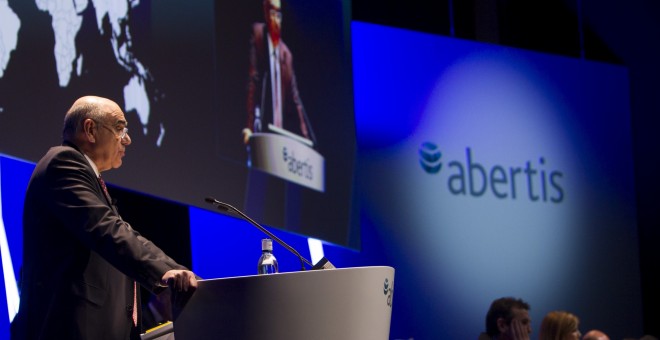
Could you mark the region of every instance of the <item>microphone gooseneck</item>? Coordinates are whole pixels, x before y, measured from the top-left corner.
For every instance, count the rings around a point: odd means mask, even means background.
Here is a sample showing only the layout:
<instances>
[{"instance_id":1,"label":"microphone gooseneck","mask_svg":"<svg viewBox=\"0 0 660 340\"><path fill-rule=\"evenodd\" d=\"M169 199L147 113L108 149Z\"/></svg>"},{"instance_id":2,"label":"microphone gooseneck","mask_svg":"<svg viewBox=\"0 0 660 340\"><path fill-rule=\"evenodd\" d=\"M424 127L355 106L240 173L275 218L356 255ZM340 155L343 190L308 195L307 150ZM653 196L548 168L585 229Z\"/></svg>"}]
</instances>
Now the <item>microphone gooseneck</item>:
<instances>
[{"instance_id":1,"label":"microphone gooseneck","mask_svg":"<svg viewBox=\"0 0 660 340\"><path fill-rule=\"evenodd\" d=\"M313 266L308 260L303 257L292 247L287 244L269 231L265 228L238 209L226 203L219 201L212 197L206 197L205 200L208 203L212 204L221 210L229 212L235 212L244 219L249 222L272 239L295 255L300 259L301 265L301 270L305 272L305 263L309 265L309 266Z\"/></svg>"}]
</instances>

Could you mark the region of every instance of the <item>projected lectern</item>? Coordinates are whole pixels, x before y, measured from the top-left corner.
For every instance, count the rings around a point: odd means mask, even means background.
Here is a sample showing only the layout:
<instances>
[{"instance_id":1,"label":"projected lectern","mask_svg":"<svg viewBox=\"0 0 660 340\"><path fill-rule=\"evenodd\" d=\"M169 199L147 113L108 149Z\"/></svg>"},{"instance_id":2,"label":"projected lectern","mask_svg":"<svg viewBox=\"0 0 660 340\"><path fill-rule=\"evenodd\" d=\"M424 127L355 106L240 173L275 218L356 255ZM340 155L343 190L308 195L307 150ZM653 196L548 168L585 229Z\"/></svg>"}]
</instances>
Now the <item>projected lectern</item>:
<instances>
[{"instance_id":1,"label":"projected lectern","mask_svg":"<svg viewBox=\"0 0 660 340\"><path fill-rule=\"evenodd\" d=\"M389 339L394 277L394 269L390 267L360 267L352 268L286 273L205 280L200 281L196 292L174 322L174 336L176 340L203 339L316 339Z\"/></svg>"}]
</instances>

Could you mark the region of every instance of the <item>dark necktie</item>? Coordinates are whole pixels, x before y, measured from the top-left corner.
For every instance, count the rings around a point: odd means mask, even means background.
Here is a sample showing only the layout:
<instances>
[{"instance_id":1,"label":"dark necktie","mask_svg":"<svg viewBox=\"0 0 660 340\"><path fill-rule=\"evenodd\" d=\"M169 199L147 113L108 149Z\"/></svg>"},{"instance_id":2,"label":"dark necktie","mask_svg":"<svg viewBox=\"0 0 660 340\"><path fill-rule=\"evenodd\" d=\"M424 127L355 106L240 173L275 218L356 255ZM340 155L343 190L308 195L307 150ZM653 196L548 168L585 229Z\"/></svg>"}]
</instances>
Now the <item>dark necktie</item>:
<instances>
[{"instance_id":1,"label":"dark necktie","mask_svg":"<svg viewBox=\"0 0 660 340\"><path fill-rule=\"evenodd\" d=\"M111 202L111 199L108 191L105 182L101 176L99 174L98 180L101 186L108 201Z\"/></svg>"},{"instance_id":2,"label":"dark necktie","mask_svg":"<svg viewBox=\"0 0 660 340\"><path fill-rule=\"evenodd\" d=\"M134 325L135 326L137 326L137 287L136 282L134 282L133 289L133 302L132 317ZM107 189L105 182L101 176L99 174L98 180L101 186L108 201L108 202L112 202L111 198Z\"/></svg>"}]
</instances>

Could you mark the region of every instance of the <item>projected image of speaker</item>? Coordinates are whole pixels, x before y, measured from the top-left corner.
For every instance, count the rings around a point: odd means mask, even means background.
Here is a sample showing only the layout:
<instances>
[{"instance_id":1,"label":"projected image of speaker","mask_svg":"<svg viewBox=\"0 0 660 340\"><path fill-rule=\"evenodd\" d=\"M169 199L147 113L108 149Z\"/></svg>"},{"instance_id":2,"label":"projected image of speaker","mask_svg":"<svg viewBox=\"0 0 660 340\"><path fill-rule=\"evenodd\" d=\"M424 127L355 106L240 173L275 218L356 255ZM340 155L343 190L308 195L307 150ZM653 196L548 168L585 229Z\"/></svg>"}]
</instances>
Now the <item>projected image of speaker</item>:
<instances>
[{"instance_id":1,"label":"projected image of speaker","mask_svg":"<svg viewBox=\"0 0 660 340\"><path fill-rule=\"evenodd\" d=\"M241 202L234 196L233 202L249 214L268 225L344 245L358 244L348 236L356 226L351 223L355 137L353 106L350 37L350 4L334 1L307 2L298 0L256 0L242 3L238 7L233 1L216 1L218 112L218 157L244 165L244 189Z\"/></svg>"}]
</instances>

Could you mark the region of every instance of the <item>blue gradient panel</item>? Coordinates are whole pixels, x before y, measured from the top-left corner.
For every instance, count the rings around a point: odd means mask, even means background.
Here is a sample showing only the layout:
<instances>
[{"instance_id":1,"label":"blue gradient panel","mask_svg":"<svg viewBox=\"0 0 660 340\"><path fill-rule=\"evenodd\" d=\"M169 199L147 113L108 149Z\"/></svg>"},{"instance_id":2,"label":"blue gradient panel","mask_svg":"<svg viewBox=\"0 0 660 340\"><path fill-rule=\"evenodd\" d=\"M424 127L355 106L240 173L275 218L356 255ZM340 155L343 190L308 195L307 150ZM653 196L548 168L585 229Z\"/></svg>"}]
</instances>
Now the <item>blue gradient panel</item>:
<instances>
[{"instance_id":1,"label":"blue gradient panel","mask_svg":"<svg viewBox=\"0 0 660 340\"><path fill-rule=\"evenodd\" d=\"M22 225L23 205L26 188L35 165L36 164L4 156L0 156L0 166L2 170L0 176L2 183L2 197L7 199L2 200L2 209L4 222L7 229L7 236L8 242L12 256L12 261L16 276L19 275L20 267L22 263Z\"/></svg>"},{"instance_id":2,"label":"blue gradient panel","mask_svg":"<svg viewBox=\"0 0 660 340\"><path fill-rule=\"evenodd\" d=\"M9 327L10 325L7 310L7 303L4 292L5 292L5 288L4 279L0 284L0 289L2 289L2 297L0 300L0 307L2 312L0 312L0 339L9 339Z\"/></svg>"},{"instance_id":3,"label":"blue gradient panel","mask_svg":"<svg viewBox=\"0 0 660 340\"><path fill-rule=\"evenodd\" d=\"M9 253L13 270L15 276L14 280L17 282L22 262L22 225L23 203L26 188L35 164L0 155L0 191L2 206L2 221L4 225ZM8 338L9 330L9 322L7 288L4 279L0 282L2 290L0 305L0 339ZM3 263L2 273L4 278L5 273L9 273L5 267L10 264Z\"/></svg>"},{"instance_id":4,"label":"blue gradient panel","mask_svg":"<svg viewBox=\"0 0 660 340\"><path fill-rule=\"evenodd\" d=\"M502 296L519 296L531 303L535 338L543 315L554 309L570 310L582 318L581 329L604 328L613 339L641 333L641 302L631 148L628 75L623 67L447 38L369 24L353 22L355 101L358 139L362 220L369 220L380 235L397 271L391 337L396 338L418 338L469 339L484 330L485 315L491 301Z\"/></svg>"}]
</instances>

